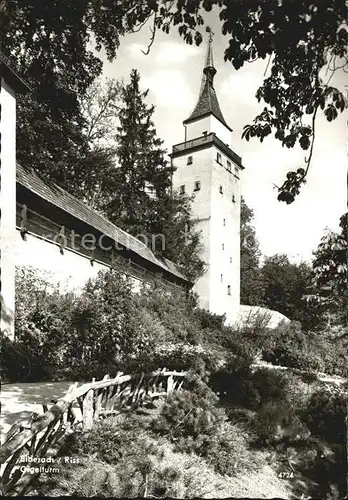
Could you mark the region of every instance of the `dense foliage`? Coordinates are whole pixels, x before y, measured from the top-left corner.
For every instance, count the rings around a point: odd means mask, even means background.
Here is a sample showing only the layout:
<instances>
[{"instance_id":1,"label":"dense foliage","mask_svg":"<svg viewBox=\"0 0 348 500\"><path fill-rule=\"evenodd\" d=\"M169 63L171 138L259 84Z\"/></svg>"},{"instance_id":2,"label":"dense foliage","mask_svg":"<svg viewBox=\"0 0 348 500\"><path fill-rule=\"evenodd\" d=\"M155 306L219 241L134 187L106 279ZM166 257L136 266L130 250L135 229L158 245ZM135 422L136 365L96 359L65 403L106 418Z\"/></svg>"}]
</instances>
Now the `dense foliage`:
<instances>
[{"instance_id":1,"label":"dense foliage","mask_svg":"<svg viewBox=\"0 0 348 500\"><path fill-rule=\"evenodd\" d=\"M249 305L254 305L261 306L263 302L265 292L264 287L264 281L260 267L260 259L261 255L255 229L252 224L254 213L248 206L242 197L241 202L240 234L241 244L241 266L240 275L241 279L240 292L240 300L242 304Z\"/></svg>"},{"instance_id":2,"label":"dense foliage","mask_svg":"<svg viewBox=\"0 0 348 500\"><path fill-rule=\"evenodd\" d=\"M265 257L261 266L260 259L260 252L255 230L252 224L253 212L242 198L241 211L241 304L263 306L280 312L293 321L300 322L304 331L325 331L329 334L335 331L337 336L345 332L347 304L346 296L347 268L347 213L340 218L340 234L327 230L317 248L313 253L313 259L311 263L301 262L290 262L288 257L284 253Z\"/></svg>"},{"instance_id":3,"label":"dense foliage","mask_svg":"<svg viewBox=\"0 0 348 500\"><path fill-rule=\"evenodd\" d=\"M223 481L232 481L240 474L262 474L266 463L266 453L272 451L274 459L281 471L288 466L286 460L291 460L299 475L291 487L303 494L305 481L308 495L323 497L335 491L341 494L344 490L342 467L344 460L344 432L345 400L343 390L329 391L317 380L315 373L319 368L343 374L348 364L343 345L323 335L303 333L298 323L283 324L271 331L260 322L236 330L223 325L223 318L198 309L193 295L188 297L158 289L145 289L136 294L131 292L131 283L114 272L103 273L87 284L79 296L63 293L32 271L19 270L17 282L17 341L3 341L2 372L6 380L81 379L101 378L107 373L114 376L118 370L130 372L161 367L190 370L182 389L135 416L121 414L113 421L100 422L89 434L73 434L62 453L70 456L77 454L81 463L73 469L66 465L61 474L41 479L38 491L62 494L80 493L91 497L102 490L104 496L144 495L145 490L160 497L176 493L194 496L194 492L208 492L203 483L191 482L198 471L191 460L197 461L214 488L219 488ZM256 366L254 359L261 356L273 362L298 368L302 371L285 372Z\"/></svg>"},{"instance_id":4,"label":"dense foliage","mask_svg":"<svg viewBox=\"0 0 348 500\"><path fill-rule=\"evenodd\" d=\"M311 310L304 298L308 292L312 282L312 270L310 265L304 262L298 263L291 263L285 254L277 254L270 257L266 257L261 270L264 283L264 293L263 302L266 307L280 312L293 321L300 321L306 329L316 327L320 322L320 318L317 310Z\"/></svg>"},{"instance_id":5,"label":"dense foliage","mask_svg":"<svg viewBox=\"0 0 348 500\"><path fill-rule=\"evenodd\" d=\"M211 314L197 308L195 297L178 292L169 293L159 288L144 288L137 295L132 292L131 283L114 271L102 274L87 283L80 295L65 293L49 283L48 279L29 269L18 269L16 287L16 339L14 343L5 341L3 347L2 375L8 380L18 380L71 379L88 380L93 377L103 377L107 371L112 376L119 370L128 371L150 370L162 367L180 370L194 368L206 381L228 358L231 362L238 362L238 358L249 358L250 362L260 356L267 361L307 371L313 370L345 375L347 364L347 352L344 338L334 338L327 331L303 332L299 323L283 324L272 330L268 329L262 318L255 318L252 323L237 328L224 326L223 317Z\"/></svg>"},{"instance_id":6,"label":"dense foliage","mask_svg":"<svg viewBox=\"0 0 348 500\"><path fill-rule=\"evenodd\" d=\"M347 223L348 219L347 213L340 218L340 233L329 231L323 236L317 249L314 253L313 268L313 281L311 291L307 296L307 300L312 309L316 308L327 313L329 319L332 324L345 324L347 317L347 257L348 235Z\"/></svg>"}]
</instances>

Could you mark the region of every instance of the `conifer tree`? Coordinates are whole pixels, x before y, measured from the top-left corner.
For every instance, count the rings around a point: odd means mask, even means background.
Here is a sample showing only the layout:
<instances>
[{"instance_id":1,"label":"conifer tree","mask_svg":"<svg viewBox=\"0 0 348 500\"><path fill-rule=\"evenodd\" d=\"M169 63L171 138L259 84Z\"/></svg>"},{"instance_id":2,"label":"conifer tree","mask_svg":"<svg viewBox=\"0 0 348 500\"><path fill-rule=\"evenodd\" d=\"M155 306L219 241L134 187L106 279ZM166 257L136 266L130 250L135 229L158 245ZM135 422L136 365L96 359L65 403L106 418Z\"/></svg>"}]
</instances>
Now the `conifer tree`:
<instances>
[{"instance_id":1,"label":"conifer tree","mask_svg":"<svg viewBox=\"0 0 348 500\"><path fill-rule=\"evenodd\" d=\"M105 205L105 212L110 219L115 221L118 225L134 234L145 229L144 224L147 226L150 221L147 215L152 212L156 203L156 198L164 191L170 187L171 175L171 170L164 157L166 151L162 148L163 141L157 137L156 130L152 118L154 111L154 106L148 106L145 102L149 91L142 92L139 86L140 76L137 70L132 70L129 83L122 88L120 98L120 106L118 112L119 124L116 135L116 166L107 181L109 186L109 195Z\"/></svg>"},{"instance_id":2,"label":"conifer tree","mask_svg":"<svg viewBox=\"0 0 348 500\"><path fill-rule=\"evenodd\" d=\"M251 223L254 217L254 211L248 207L243 198L241 200L241 276L241 303L247 305L257 305L259 306L263 304L265 286L260 267L260 261L261 253L259 248L259 244L254 226Z\"/></svg>"},{"instance_id":3,"label":"conifer tree","mask_svg":"<svg viewBox=\"0 0 348 500\"><path fill-rule=\"evenodd\" d=\"M149 92L140 90L140 76L137 70L132 70L129 83L122 87L119 97L118 117L119 123L115 139L116 164L105 181L103 189L105 198L101 209L110 220L123 229L142 240L148 242L157 255L168 258L176 262L191 279L197 278L203 272L203 261L199 258L200 246L199 234L194 230L189 197L179 196L171 187L173 169L165 158L166 151L163 147L163 142L157 135L153 120L154 106L145 103Z\"/></svg>"}]
</instances>

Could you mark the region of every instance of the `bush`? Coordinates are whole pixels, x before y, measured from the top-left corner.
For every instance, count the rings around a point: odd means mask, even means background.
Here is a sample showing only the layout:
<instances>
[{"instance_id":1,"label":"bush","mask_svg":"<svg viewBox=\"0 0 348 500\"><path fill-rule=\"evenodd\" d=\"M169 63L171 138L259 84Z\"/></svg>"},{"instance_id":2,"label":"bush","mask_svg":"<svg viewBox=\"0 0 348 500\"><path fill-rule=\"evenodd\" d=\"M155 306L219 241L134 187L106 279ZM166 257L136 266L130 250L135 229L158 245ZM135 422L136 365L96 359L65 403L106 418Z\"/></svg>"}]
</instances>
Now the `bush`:
<instances>
[{"instance_id":1,"label":"bush","mask_svg":"<svg viewBox=\"0 0 348 500\"><path fill-rule=\"evenodd\" d=\"M336 393L331 395L328 391L322 390L314 393L306 406L302 411L302 419L307 425L313 435L327 440L329 443L342 445L345 443L346 431L345 421L346 411L346 397L342 394Z\"/></svg>"},{"instance_id":2,"label":"bush","mask_svg":"<svg viewBox=\"0 0 348 500\"><path fill-rule=\"evenodd\" d=\"M132 453L132 446L153 436L147 429L146 421L140 417L135 415L126 415L121 414L119 418L108 418L107 421L100 421L93 426L92 430L87 433L81 434L74 434L70 436L66 443L62 453L72 453L78 455L93 455L98 459L110 464L117 464L121 459Z\"/></svg>"},{"instance_id":3,"label":"bush","mask_svg":"<svg viewBox=\"0 0 348 500\"><path fill-rule=\"evenodd\" d=\"M75 496L79 497L124 498L144 497L161 498L224 498L230 496L230 491L235 491L236 487L228 478L219 476L203 458L183 453L174 452L172 444L166 442L160 443L151 440L141 447L139 441L132 443L128 454L115 465L111 465L91 456L79 456L79 464L63 465L60 473L49 477L42 474L36 488L40 496ZM146 456L141 450L146 449Z\"/></svg>"},{"instance_id":4,"label":"bush","mask_svg":"<svg viewBox=\"0 0 348 500\"><path fill-rule=\"evenodd\" d=\"M197 391L187 390L182 390L168 396L163 406L161 413L158 418L151 423L151 429L156 433L167 437L175 442L178 450L182 451L195 452L201 451L212 438L224 421L224 414L216 407L217 397L206 387Z\"/></svg>"},{"instance_id":5,"label":"bush","mask_svg":"<svg viewBox=\"0 0 348 500\"><path fill-rule=\"evenodd\" d=\"M123 353L131 351L141 346L141 338L138 345L132 322L135 309L132 299L131 285L128 280L124 280L119 273L111 271L99 274L96 279L88 281L78 300L71 319L74 330L74 335L71 347L71 357L86 361L97 361L101 363L114 362L122 358Z\"/></svg>"},{"instance_id":6,"label":"bush","mask_svg":"<svg viewBox=\"0 0 348 500\"><path fill-rule=\"evenodd\" d=\"M215 471L223 475L233 476L241 472L248 473L255 473L265 464L262 456L250 448L247 440L248 434L244 428L236 424L225 422L218 430L214 437L209 444L205 455L214 468Z\"/></svg>"},{"instance_id":7,"label":"bush","mask_svg":"<svg viewBox=\"0 0 348 500\"><path fill-rule=\"evenodd\" d=\"M281 403L272 401L268 401L259 408L253 422L253 429L257 437L256 441L259 445L263 446L271 444L275 441L282 439L284 436L284 429L292 426L295 416L294 409L284 402Z\"/></svg>"},{"instance_id":8,"label":"bush","mask_svg":"<svg viewBox=\"0 0 348 500\"><path fill-rule=\"evenodd\" d=\"M239 406L249 409L255 409L259 408L261 404L271 402L286 401L288 388L287 379L285 375L274 370L264 368L253 371L252 366L252 359L233 356L229 358L225 366L211 376L210 384L214 391L219 392L221 401L228 405Z\"/></svg>"},{"instance_id":9,"label":"bush","mask_svg":"<svg viewBox=\"0 0 348 500\"><path fill-rule=\"evenodd\" d=\"M120 419L113 418L100 422L89 433L71 436L60 454L78 456L82 463L73 471L67 466L48 491L47 482L40 490L41 495L47 491L66 495L72 492L86 496L98 495L105 496L144 496L146 490L147 495L185 497L203 496L209 492L214 497L214 488L221 488L222 480L203 459L189 454L193 449L200 450L201 454L207 457L214 468L224 474L233 474L245 468L249 470L256 467L260 459L254 457L248 449L244 438L237 427L222 425L220 429L212 422L204 421L203 414L208 412L215 400L214 395L194 376L191 382L195 389L191 403L199 401L204 404L205 408L198 407L202 412L181 425L180 420L184 398L171 398L165 403L163 417L167 421L164 427L159 424L160 419L156 419L152 424L135 416L125 416ZM210 443L205 452L206 442L200 441L200 446L196 441L201 438L202 430L205 437L209 436ZM168 407L177 408L177 412L168 412ZM189 445L186 452L177 450L184 448L185 444ZM182 391L182 396L186 397L193 394ZM102 470L102 463L107 475ZM90 457L93 457L92 467Z\"/></svg>"},{"instance_id":10,"label":"bush","mask_svg":"<svg viewBox=\"0 0 348 500\"><path fill-rule=\"evenodd\" d=\"M266 339L262 348L262 353L263 359L272 363L308 371L319 371L346 376L348 363L347 346L343 338L331 338L330 335L318 332L302 332L300 324L296 322L285 323L270 331Z\"/></svg>"},{"instance_id":11,"label":"bush","mask_svg":"<svg viewBox=\"0 0 348 500\"><path fill-rule=\"evenodd\" d=\"M40 379L45 378L46 374L40 362L38 362L36 358L32 356L28 347L20 342L12 341L7 337L1 333L1 361L0 366L1 380L7 382L20 382L35 379L41 380Z\"/></svg>"},{"instance_id":12,"label":"bush","mask_svg":"<svg viewBox=\"0 0 348 500\"><path fill-rule=\"evenodd\" d=\"M26 380L34 381L59 378L59 372L64 366L66 359L70 340L72 335L70 323L71 314L75 304L75 296L70 293L60 293L58 285L53 285L48 281L49 277L31 268L17 268L16 273L15 335L16 340L13 347L21 358L24 356L26 360L25 365L29 363L30 367ZM10 378L14 381L22 380L22 375L14 373L10 365L6 365L8 356L4 356L5 370L12 373Z\"/></svg>"},{"instance_id":13,"label":"bush","mask_svg":"<svg viewBox=\"0 0 348 500\"><path fill-rule=\"evenodd\" d=\"M305 471L306 476L315 481L315 488L313 492L313 496L319 498L342 498L346 493L346 482L345 478L346 472L347 455L346 444L346 395L338 390L334 391L320 390L312 394L309 400L300 412L301 419L305 422L311 433L311 447L316 450L316 459L309 465Z\"/></svg>"},{"instance_id":14,"label":"bush","mask_svg":"<svg viewBox=\"0 0 348 500\"><path fill-rule=\"evenodd\" d=\"M193 377L188 391L181 391L169 396L163 406L160 416L151 422L151 428L154 433L159 434L172 442L176 451L194 453L199 456L205 457L218 473L222 474L233 475L243 470L255 470L259 465L259 458L249 450L244 431L238 426L226 422L226 415L224 410L216 406L217 398L199 378Z\"/></svg>"},{"instance_id":15,"label":"bush","mask_svg":"<svg viewBox=\"0 0 348 500\"><path fill-rule=\"evenodd\" d=\"M263 369L258 369L253 373L252 380L253 385L258 394L258 398L264 403L276 403L286 401L288 390L288 379L285 373L280 373L273 369L261 368Z\"/></svg>"},{"instance_id":16,"label":"bush","mask_svg":"<svg viewBox=\"0 0 348 500\"><path fill-rule=\"evenodd\" d=\"M195 318L199 321L200 328L204 330L206 329L211 330L222 330L224 326L224 323L226 319L225 315L214 314L204 309L196 309L194 313Z\"/></svg>"},{"instance_id":17,"label":"bush","mask_svg":"<svg viewBox=\"0 0 348 500\"><path fill-rule=\"evenodd\" d=\"M137 307L143 307L152 315L160 320L164 328L168 331L167 338L171 338L178 342L182 342L197 345L202 341L202 337L200 325L194 313L195 303L192 297L184 295L182 292L171 291L170 293L160 289L148 289L144 288L143 293L136 298L137 303Z\"/></svg>"},{"instance_id":18,"label":"bush","mask_svg":"<svg viewBox=\"0 0 348 500\"><path fill-rule=\"evenodd\" d=\"M132 367L145 371L149 371L164 367L171 370L176 370L180 371L193 369L203 377L207 377L210 372L216 370L220 363L221 357L220 353L208 347L180 342L167 342L153 347L152 352L145 351L134 359L128 361L128 370Z\"/></svg>"}]
</instances>

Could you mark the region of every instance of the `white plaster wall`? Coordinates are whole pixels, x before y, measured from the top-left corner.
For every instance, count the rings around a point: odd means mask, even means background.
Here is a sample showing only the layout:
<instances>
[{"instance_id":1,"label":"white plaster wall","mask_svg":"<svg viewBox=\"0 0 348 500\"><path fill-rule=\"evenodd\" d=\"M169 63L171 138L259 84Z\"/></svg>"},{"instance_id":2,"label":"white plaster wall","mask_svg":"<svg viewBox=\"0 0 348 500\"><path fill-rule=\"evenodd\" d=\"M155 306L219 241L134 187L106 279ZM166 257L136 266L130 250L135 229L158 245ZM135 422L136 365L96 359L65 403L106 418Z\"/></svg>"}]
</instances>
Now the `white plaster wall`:
<instances>
[{"instance_id":1,"label":"white plaster wall","mask_svg":"<svg viewBox=\"0 0 348 500\"><path fill-rule=\"evenodd\" d=\"M92 267L89 259L66 248L63 255L60 252L58 246L54 244L27 233L27 241L23 240L19 231L16 232L15 253L16 266L32 267L45 274L49 273L48 279L51 283L59 284L61 291L72 291L79 292L90 277L94 279L100 270L109 270L108 266L102 264L98 262L94 262ZM133 291L139 291L141 286L140 280L132 277Z\"/></svg>"},{"instance_id":2,"label":"white plaster wall","mask_svg":"<svg viewBox=\"0 0 348 500\"><path fill-rule=\"evenodd\" d=\"M186 194L195 196L192 207L194 216L201 220L197 226L202 232L202 239L204 247L202 257L207 263L207 270L204 276L198 280L194 287L199 296L200 307L207 309L218 314L225 314L229 323L234 322L238 314L240 299L240 180L233 174L234 170L232 163L232 173L226 169L226 157L221 165L216 161L218 149L213 146L175 158L173 164L177 169L173 176L173 187L178 189L181 185L185 185ZM200 191L193 193L194 183L199 179L201 183ZM187 160L188 156L193 156L193 163L188 165ZM228 295L228 284L231 288L231 295ZM223 194L220 193L220 186L223 186ZM232 195L236 197L232 203ZM223 277L221 282L221 273Z\"/></svg>"},{"instance_id":3,"label":"white plaster wall","mask_svg":"<svg viewBox=\"0 0 348 500\"><path fill-rule=\"evenodd\" d=\"M3 308L1 316L1 331L5 331L12 339L14 335L14 327L13 322L15 299L14 301L15 287L15 257L14 253L16 233L15 227L16 225L16 100L14 91L1 78L1 90L0 94L1 116L0 132L1 134L1 190L0 194L1 216L1 294L3 302ZM6 318L2 315L6 312Z\"/></svg>"},{"instance_id":4,"label":"white plaster wall","mask_svg":"<svg viewBox=\"0 0 348 500\"><path fill-rule=\"evenodd\" d=\"M231 147L231 133L229 129L218 120L215 116L211 115L211 132L214 132L218 138L228 146Z\"/></svg>"},{"instance_id":5,"label":"white plaster wall","mask_svg":"<svg viewBox=\"0 0 348 500\"><path fill-rule=\"evenodd\" d=\"M212 166L211 223L211 240L210 244L211 270L211 310L219 314L226 314L227 322L234 321L238 311L240 300L240 180L216 161L216 155L218 151L214 146L214 157ZM231 295L228 295L228 286L230 286ZM220 185L223 189L223 194L220 193ZM231 201L234 194L235 202Z\"/></svg>"},{"instance_id":6,"label":"white plaster wall","mask_svg":"<svg viewBox=\"0 0 348 500\"><path fill-rule=\"evenodd\" d=\"M210 133L211 131L211 116L208 116L203 118L185 125L186 129L186 141L188 141L202 136L204 131L205 132Z\"/></svg>"},{"instance_id":7,"label":"white plaster wall","mask_svg":"<svg viewBox=\"0 0 348 500\"><path fill-rule=\"evenodd\" d=\"M181 185L185 185L186 194L190 196L194 193L194 199L192 207L194 215L199 221L196 226L196 231L201 231L203 247L202 258L208 265L206 273L194 286L194 291L200 296L200 305L202 308L209 309L210 293L210 243L211 191L211 187L213 148L211 147L204 150L195 151L195 152L175 158L173 164L177 169L173 175L173 187L178 189ZM201 181L201 190L194 192L193 190L195 181ZM193 156L193 163L189 165L187 163L187 156Z\"/></svg>"},{"instance_id":8,"label":"white plaster wall","mask_svg":"<svg viewBox=\"0 0 348 500\"><path fill-rule=\"evenodd\" d=\"M188 141L202 136L204 132L210 133L214 132L218 138L230 147L231 145L231 133L214 115L210 115L196 121L190 123L186 125L186 140Z\"/></svg>"},{"instance_id":9,"label":"white plaster wall","mask_svg":"<svg viewBox=\"0 0 348 500\"><path fill-rule=\"evenodd\" d=\"M201 180L201 190L195 193L195 198L192 206L195 217L201 220L197 227L202 231L204 249L202 256L208 266L205 275L196 282L194 289L198 294L200 306L218 314L226 314L227 323L233 323L236 319L238 314L240 301L240 195L240 171L231 159L231 172L227 170L227 158L212 144L210 147L175 158L173 164L177 169L173 176L173 187L178 188L185 184L186 194L193 195L194 181ZM187 125L187 140L202 136L203 131L215 132L218 138L230 146L231 142L231 133L223 124L212 115ZM217 151L221 154L222 164L217 163ZM188 156L193 156L193 163L188 166L187 161ZM228 295L228 284L231 288L231 295ZM223 186L223 194L220 193L220 186ZM235 202L231 201L234 194Z\"/></svg>"}]
</instances>

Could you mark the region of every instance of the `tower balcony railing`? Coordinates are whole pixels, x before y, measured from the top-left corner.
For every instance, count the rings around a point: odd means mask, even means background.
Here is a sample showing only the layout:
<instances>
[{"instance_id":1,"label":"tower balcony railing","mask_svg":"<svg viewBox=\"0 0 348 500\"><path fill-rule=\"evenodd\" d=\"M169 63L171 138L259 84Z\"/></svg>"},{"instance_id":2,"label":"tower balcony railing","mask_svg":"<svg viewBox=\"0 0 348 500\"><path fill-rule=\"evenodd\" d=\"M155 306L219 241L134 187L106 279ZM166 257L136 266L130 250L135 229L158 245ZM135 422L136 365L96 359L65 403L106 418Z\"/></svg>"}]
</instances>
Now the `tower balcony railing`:
<instances>
[{"instance_id":1,"label":"tower balcony railing","mask_svg":"<svg viewBox=\"0 0 348 500\"><path fill-rule=\"evenodd\" d=\"M230 147L217 137L213 131L212 133L204 135L200 137L174 145L172 151L172 155L176 155L188 151L186 150L199 149L209 144L214 144L227 156L231 159L239 166L243 168L242 164L241 157L236 154Z\"/></svg>"}]
</instances>

